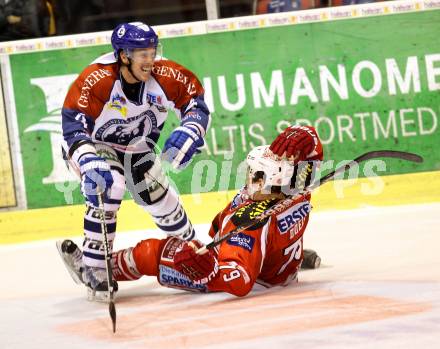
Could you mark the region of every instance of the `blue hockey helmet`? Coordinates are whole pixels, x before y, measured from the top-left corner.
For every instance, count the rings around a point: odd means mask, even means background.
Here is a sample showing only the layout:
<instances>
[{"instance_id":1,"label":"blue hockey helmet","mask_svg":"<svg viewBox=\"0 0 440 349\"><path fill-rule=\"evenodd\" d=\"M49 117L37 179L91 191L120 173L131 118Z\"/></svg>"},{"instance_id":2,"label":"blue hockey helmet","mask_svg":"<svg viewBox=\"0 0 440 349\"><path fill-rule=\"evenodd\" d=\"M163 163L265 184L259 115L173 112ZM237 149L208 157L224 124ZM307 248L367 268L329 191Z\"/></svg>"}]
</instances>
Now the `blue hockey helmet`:
<instances>
[{"instance_id":1,"label":"blue hockey helmet","mask_svg":"<svg viewBox=\"0 0 440 349\"><path fill-rule=\"evenodd\" d=\"M154 30L149 26L141 22L131 22L129 23L123 23L118 25L113 31L111 38L111 43L114 50L115 57L118 58L118 54L120 50L126 50L140 48L151 48L149 47L157 48L159 41L158 37Z\"/></svg>"}]
</instances>

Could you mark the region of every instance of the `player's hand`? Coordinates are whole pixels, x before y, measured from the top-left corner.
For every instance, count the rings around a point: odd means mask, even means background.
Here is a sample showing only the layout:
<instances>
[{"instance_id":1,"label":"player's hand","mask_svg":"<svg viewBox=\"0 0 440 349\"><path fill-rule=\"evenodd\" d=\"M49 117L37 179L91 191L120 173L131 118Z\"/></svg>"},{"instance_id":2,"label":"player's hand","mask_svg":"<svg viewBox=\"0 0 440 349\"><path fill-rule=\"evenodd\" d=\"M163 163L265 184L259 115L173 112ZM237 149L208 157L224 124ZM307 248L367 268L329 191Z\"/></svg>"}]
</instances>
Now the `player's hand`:
<instances>
[{"instance_id":1,"label":"player's hand","mask_svg":"<svg viewBox=\"0 0 440 349\"><path fill-rule=\"evenodd\" d=\"M176 128L171 134L164 144L164 148L162 152L162 159L169 162L176 169L182 169L186 167L193 156L195 154L200 152L199 148L203 146L204 142L203 138L199 135L195 129L189 126L182 126Z\"/></svg>"},{"instance_id":2,"label":"player's hand","mask_svg":"<svg viewBox=\"0 0 440 349\"><path fill-rule=\"evenodd\" d=\"M103 191L104 200L107 200L110 189L113 184L113 178L111 173L109 164L101 157L95 155L87 154L80 158L79 161L81 176L81 192L93 206L98 207L98 185Z\"/></svg>"},{"instance_id":3,"label":"player's hand","mask_svg":"<svg viewBox=\"0 0 440 349\"><path fill-rule=\"evenodd\" d=\"M296 164L301 161L310 160L322 160L323 156L323 152L322 145L314 128L310 126L291 126L287 128L274 140L270 146L270 150L275 154L281 157L285 155L287 159L293 160L294 164Z\"/></svg>"},{"instance_id":4,"label":"player's hand","mask_svg":"<svg viewBox=\"0 0 440 349\"><path fill-rule=\"evenodd\" d=\"M218 264L217 259L212 249L203 254L197 254L196 251L204 245L195 239L193 241L183 244L182 248L175 253L174 258L174 265L176 270L185 275L191 280L195 282L205 284L214 278L218 272Z\"/></svg>"}]
</instances>

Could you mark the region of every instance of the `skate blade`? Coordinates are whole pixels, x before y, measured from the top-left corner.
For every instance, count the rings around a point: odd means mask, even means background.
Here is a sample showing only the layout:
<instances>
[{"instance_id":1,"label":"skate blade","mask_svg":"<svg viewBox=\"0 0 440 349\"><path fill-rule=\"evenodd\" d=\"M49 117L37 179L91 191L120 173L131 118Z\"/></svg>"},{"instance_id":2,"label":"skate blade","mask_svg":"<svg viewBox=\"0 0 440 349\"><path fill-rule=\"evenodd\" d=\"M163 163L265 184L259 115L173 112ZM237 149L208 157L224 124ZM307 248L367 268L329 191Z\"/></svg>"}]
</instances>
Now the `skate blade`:
<instances>
[{"instance_id":1,"label":"skate blade","mask_svg":"<svg viewBox=\"0 0 440 349\"><path fill-rule=\"evenodd\" d=\"M66 256L62 251L61 246L63 242L63 240L58 240L56 243L57 248L61 258L67 270L72 278L76 284L83 285L82 279L73 271L71 266L65 258Z\"/></svg>"},{"instance_id":2,"label":"skate blade","mask_svg":"<svg viewBox=\"0 0 440 349\"><path fill-rule=\"evenodd\" d=\"M87 288L87 300L91 302L109 303L110 301L109 291L97 291L90 289L92 288Z\"/></svg>"}]
</instances>

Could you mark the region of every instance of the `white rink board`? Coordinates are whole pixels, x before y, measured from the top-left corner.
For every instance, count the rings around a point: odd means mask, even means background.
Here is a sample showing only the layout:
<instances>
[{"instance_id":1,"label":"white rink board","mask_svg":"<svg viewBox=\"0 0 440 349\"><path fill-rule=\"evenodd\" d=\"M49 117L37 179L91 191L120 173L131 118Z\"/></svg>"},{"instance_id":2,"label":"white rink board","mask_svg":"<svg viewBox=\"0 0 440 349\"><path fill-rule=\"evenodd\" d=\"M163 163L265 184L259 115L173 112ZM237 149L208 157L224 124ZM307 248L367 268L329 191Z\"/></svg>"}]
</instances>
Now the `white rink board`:
<instances>
[{"instance_id":1,"label":"white rink board","mask_svg":"<svg viewBox=\"0 0 440 349\"><path fill-rule=\"evenodd\" d=\"M323 260L322 269L300 272L300 283L283 288L256 289L242 300L226 294L194 294L159 287L154 278L145 278L138 282L121 283L116 304L118 316L117 333L113 335L106 305L86 302L83 288L73 283L59 258L53 240L19 245L0 246L2 284L0 288L0 348L18 348L106 348L273 348L440 348L440 258L438 250L440 245L440 204L421 205L370 208L348 211L313 213L305 237L305 247L317 249ZM141 232L118 234L115 249L132 245L148 234ZM198 226L198 231L207 230L205 226Z\"/></svg>"},{"instance_id":2,"label":"white rink board","mask_svg":"<svg viewBox=\"0 0 440 349\"><path fill-rule=\"evenodd\" d=\"M440 10L440 0L395 0L354 5L327 7L306 10L226 18L155 26L153 27L160 39L192 35L200 35L219 32L263 28L284 25L292 25L328 21L350 19L424 11ZM111 31L58 36L5 42L0 42L0 54L9 54L60 49L110 44Z\"/></svg>"}]
</instances>

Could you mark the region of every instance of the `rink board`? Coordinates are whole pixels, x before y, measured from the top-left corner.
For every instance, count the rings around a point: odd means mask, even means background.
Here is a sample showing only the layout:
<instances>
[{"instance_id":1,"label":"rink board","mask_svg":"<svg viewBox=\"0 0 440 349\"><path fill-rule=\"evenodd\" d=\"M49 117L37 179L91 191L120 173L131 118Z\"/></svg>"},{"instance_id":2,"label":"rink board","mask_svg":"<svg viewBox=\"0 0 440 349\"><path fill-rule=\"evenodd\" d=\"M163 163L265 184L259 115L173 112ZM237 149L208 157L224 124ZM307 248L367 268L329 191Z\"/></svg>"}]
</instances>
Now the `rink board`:
<instances>
[{"instance_id":1,"label":"rink board","mask_svg":"<svg viewBox=\"0 0 440 349\"><path fill-rule=\"evenodd\" d=\"M6 117L4 110L4 102L2 96L3 91L0 83L0 208L13 207L17 205L16 197L15 196L14 179L12 167L11 150L10 152L9 139Z\"/></svg>"},{"instance_id":2,"label":"rink board","mask_svg":"<svg viewBox=\"0 0 440 349\"><path fill-rule=\"evenodd\" d=\"M385 160L386 170L376 172L383 179L383 188L374 185L371 179L362 179L354 187L347 181L335 188L331 183L314 195L314 210L354 208L372 205L389 205L440 201L439 184L440 152L436 151L440 145L440 42L437 34L440 30L440 0L431 1L399 1L353 6L180 24L156 27L167 57L185 65L196 73L206 88L206 99L213 113L213 122L202 152L188 169L180 173L167 172L181 194L191 220L195 223L207 223L223 208L243 182L243 158L252 147L269 142L286 126L293 123L311 124L316 127L324 144L325 160L332 162L326 171L369 150L388 149L412 151L421 155L426 159L421 165L393 159ZM99 55L109 50L109 31L71 36L30 40L0 44L1 64L13 174L12 179L7 139L1 137L1 167L6 169L0 198L9 205L30 211L0 212L0 244L6 244L81 234L83 208L78 179L67 170L59 152L61 142L60 111L67 88L82 68ZM118 231L155 228L147 213L134 205L128 195L119 213ZM171 114L163 134L177 125L177 119ZM368 176L361 166L360 177Z\"/></svg>"},{"instance_id":3,"label":"rink board","mask_svg":"<svg viewBox=\"0 0 440 349\"><path fill-rule=\"evenodd\" d=\"M353 182L342 180L327 183L315 191L312 198L313 211L352 209L367 207L375 207L421 203L440 202L440 171L405 175L398 175L359 179ZM59 237L74 236L82 236L84 205L75 205L54 208L38 209L5 213L0 213L0 245ZM189 217L194 224L210 223L215 216L235 195L236 191L227 191L223 192L183 195L183 204L188 213ZM131 200L124 201L118 214L118 231L138 230L149 231L156 228L148 214L139 207Z\"/></svg>"},{"instance_id":4,"label":"rink board","mask_svg":"<svg viewBox=\"0 0 440 349\"><path fill-rule=\"evenodd\" d=\"M206 138L206 144L189 168L180 173L167 172L182 194L228 191L239 188L244 179L243 159L248 151L258 145L270 143L281 130L291 123L312 124L317 128L324 145L325 158L337 164L342 160L351 159L369 150L390 149L416 152L425 157L424 164L413 164L389 160L386 175L439 170L440 153L431 151L439 146L440 92L440 42L437 34L440 30L440 12L437 1L399 1L331 9L321 9L282 14L181 24L156 28L163 44L165 56L184 65L196 73L206 89L205 98L212 112L212 124ZM68 171L61 157L60 144L62 140L60 110L69 85L83 68L98 56L109 51L109 32L0 45L4 52L12 54L2 57L2 73L6 77L7 106L19 206L23 208L40 208L80 204L83 200L76 177ZM159 144L179 122L171 113Z\"/></svg>"},{"instance_id":5,"label":"rink board","mask_svg":"<svg viewBox=\"0 0 440 349\"><path fill-rule=\"evenodd\" d=\"M314 196L312 213L304 239L305 247L316 249L323 260L321 269L299 273L299 283L270 289L254 288L248 297L240 299L220 293L202 295L161 288L153 277L120 285L116 305L118 317L116 334L112 334L107 305L86 302L84 289L74 284L59 259L54 240L28 241L68 236L81 243L83 205L76 205L0 213L0 274L3 282L0 288L0 307L2 311L0 341L5 348L79 349L86 348L106 349L137 348L261 349L274 348L332 349L409 348L440 348L440 261L438 256L440 216L440 183L438 153L438 128L419 122L416 105L420 100L416 98L394 117L401 133L389 143L394 149L406 144L405 150L419 152L422 146L426 163L420 167L404 165L395 159L387 162L391 173L400 173L380 177L383 187L375 179L365 178L355 184L345 181L326 184ZM275 26L303 24L345 18L367 17L440 8L440 0L425 1L396 1L362 6L328 9L161 27L158 31L162 38L198 35ZM35 196L29 207L42 207L41 202L47 198L50 207L55 202L53 197L40 195L38 191L44 189L43 179L62 170L46 160L47 173L39 174L38 166L29 170L31 175L37 174L35 187L27 193L23 176L30 168L15 155L20 154L19 125L15 124L9 140L14 150L13 164L16 174L17 200L21 209L27 208L26 200ZM160 236L145 213L127 199L121 207L115 250L135 245L141 239ZM235 195L233 190L182 196L193 223L208 223L194 227L206 243L209 220ZM15 45L0 44L0 52L29 52L108 44L108 32L90 35L26 42ZM51 140L48 130L38 130L39 125L25 133L29 140L48 144ZM58 120L43 112L37 121L49 129ZM216 125L217 139L226 143L231 128L223 130ZM333 158L333 144L325 144L328 158ZM351 155L356 156L366 149L354 145ZM7 104L8 115L15 115L15 105ZM438 38L433 37L432 46L438 48ZM356 127L359 137L363 138L362 127ZM323 119L322 125L339 121ZM418 26L411 19L405 25ZM33 155L27 143L25 153ZM439 116L438 104L432 110ZM342 129L347 118L340 118ZM423 142L433 136L434 143ZM421 134L433 128L433 134ZM235 132L242 134L239 124ZM379 141L374 148L383 148ZM197 48L193 54L202 56Z\"/></svg>"}]
</instances>

